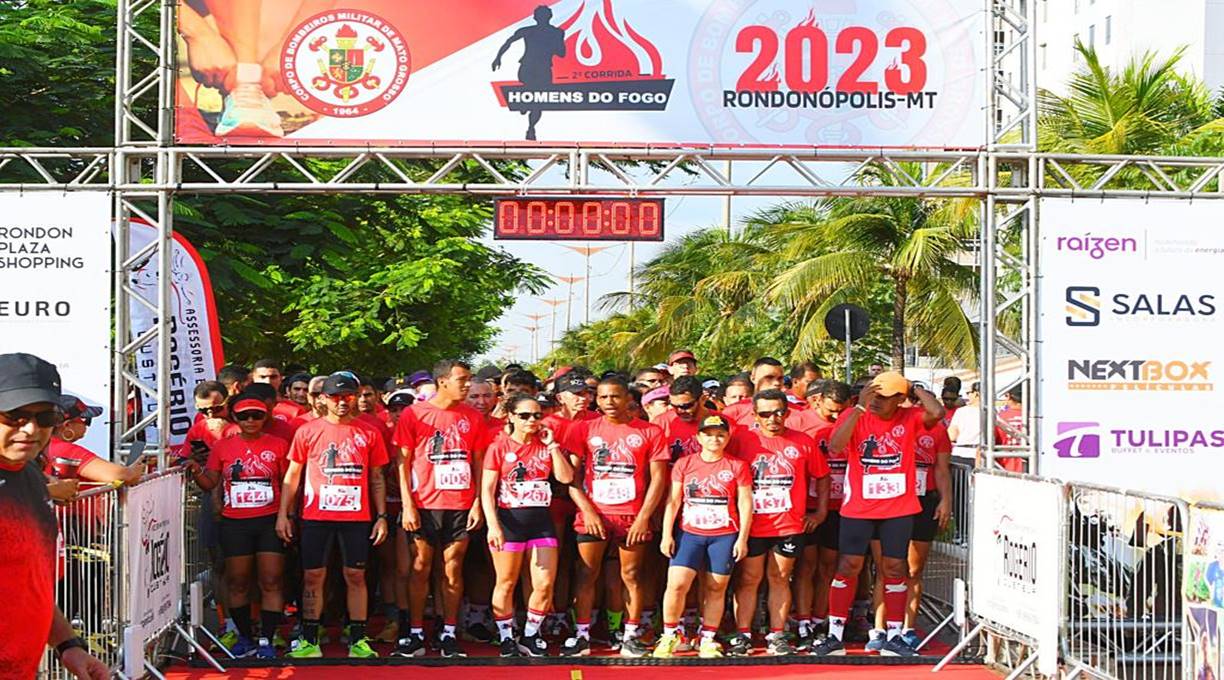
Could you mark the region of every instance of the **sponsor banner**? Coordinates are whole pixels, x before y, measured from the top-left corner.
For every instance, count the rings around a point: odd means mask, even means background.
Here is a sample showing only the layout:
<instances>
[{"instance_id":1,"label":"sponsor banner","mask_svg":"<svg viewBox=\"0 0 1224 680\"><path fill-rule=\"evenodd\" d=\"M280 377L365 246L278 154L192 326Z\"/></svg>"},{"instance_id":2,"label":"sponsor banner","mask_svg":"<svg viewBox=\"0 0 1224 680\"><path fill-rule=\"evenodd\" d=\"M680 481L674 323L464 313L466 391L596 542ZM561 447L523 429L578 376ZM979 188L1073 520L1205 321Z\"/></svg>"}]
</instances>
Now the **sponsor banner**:
<instances>
[{"instance_id":1,"label":"sponsor banner","mask_svg":"<svg viewBox=\"0 0 1224 680\"><path fill-rule=\"evenodd\" d=\"M1218 499L1218 486L1200 471L1214 468L1224 451L1224 428L1217 417L1224 404L1224 392L1217 389L1218 372L1224 369L1224 353L1216 339L1224 329L1224 237L1218 226L1224 219L1224 205L1157 200L1100 202L1044 199L1041 205L1041 259L1039 339L1039 385L1043 418L1040 462L1042 475L1196 499Z\"/></svg>"},{"instance_id":2,"label":"sponsor banner","mask_svg":"<svg viewBox=\"0 0 1224 680\"><path fill-rule=\"evenodd\" d=\"M214 379L224 360L219 324L207 268L195 248L180 233L173 234L171 301L173 314L171 322L172 330L169 404L171 417L169 443L173 445L181 444L196 415L192 391L199 382ZM142 266L133 269L131 285L135 293L151 301L157 301L158 262L155 251ZM152 385L157 385L157 344L151 341L138 351L137 372L141 379ZM134 299L130 307L132 338L137 337L156 324L156 314ZM130 252L136 252L157 238L157 230L147 223L131 221ZM143 394L137 419L156 411L156 400ZM152 427L148 436L150 441L157 441L156 427Z\"/></svg>"},{"instance_id":3,"label":"sponsor banner","mask_svg":"<svg viewBox=\"0 0 1224 680\"><path fill-rule=\"evenodd\" d=\"M1042 674L1053 675L1057 667L1059 645L1061 586L1062 525L1065 520L1066 504L1062 485L1054 482L1018 478L978 472L974 476L974 509L971 520L972 570L970 577L970 607L973 615L1033 639L1039 654L1038 664Z\"/></svg>"},{"instance_id":4,"label":"sponsor banner","mask_svg":"<svg viewBox=\"0 0 1224 680\"><path fill-rule=\"evenodd\" d=\"M110 231L111 200L105 193L90 192L59 194L37 193L0 195L0 353L23 352L37 355L56 365L61 375L63 391L104 410L104 416L94 419L84 439L76 442L104 458L110 458L110 315L111 266Z\"/></svg>"},{"instance_id":5,"label":"sponsor banner","mask_svg":"<svg viewBox=\"0 0 1224 680\"><path fill-rule=\"evenodd\" d=\"M128 591L130 599L128 605L129 621L136 632L135 639L148 640L171 624L178 615L182 596L183 476L179 474L168 474L149 480L127 490L126 510L129 520L129 534L127 540Z\"/></svg>"},{"instance_id":6,"label":"sponsor banner","mask_svg":"<svg viewBox=\"0 0 1224 680\"><path fill-rule=\"evenodd\" d=\"M421 145L436 144L618 144L974 148L986 144L986 11L982 0L832 0L809 4L784 0L719 0L697 3L636 0L451 0L441 12L436 3L395 0L341 0L320 13L297 1L269 0L252 9L247 0L179 4L180 64L176 95L176 137L181 143L218 145L283 143Z\"/></svg>"},{"instance_id":7,"label":"sponsor banner","mask_svg":"<svg viewBox=\"0 0 1224 680\"><path fill-rule=\"evenodd\" d=\"M1189 639L1190 657L1187 661L1192 672L1187 676L1197 678L1224 678L1224 666L1222 662L1221 625L1224 621L1224 510L1192 505L1188 527L1182 595Z\"/></svg>"}]
</instances>

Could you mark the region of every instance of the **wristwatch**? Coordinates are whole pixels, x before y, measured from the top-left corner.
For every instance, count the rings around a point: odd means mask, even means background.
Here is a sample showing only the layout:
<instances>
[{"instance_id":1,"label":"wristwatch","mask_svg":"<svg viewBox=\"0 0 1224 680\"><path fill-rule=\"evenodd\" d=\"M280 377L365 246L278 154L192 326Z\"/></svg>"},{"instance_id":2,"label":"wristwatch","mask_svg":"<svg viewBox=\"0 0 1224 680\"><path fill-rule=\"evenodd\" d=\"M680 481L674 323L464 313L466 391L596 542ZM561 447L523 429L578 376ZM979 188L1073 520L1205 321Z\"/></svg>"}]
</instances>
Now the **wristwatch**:
<instances>
[{"instance_id":1,"label":"wristwatch","mask_svg":"<svg viewBox=\"0 0 1224 680\"><path fill-rule=\"evenodd\" d=\"M863 413L867 413L867 409L861 404L855 404L854 408L858 410Z\"/></svg>"},{"instance_id":2,"label":"wristwatch","mask_svg":"<svg viewBox=\"0 0 1224 680\"><path fill-rule=\"evenodd\" d=\"M391 519L389 513L380 513L376 514L375 519L383 519L387 520Z\"/></svg>"},{"instance_id":3,"label":"wristwatch","mask_svg":"<svg viewBox=\"0 0 1224 680\"><path fill-rule=\"evenodd\" d=\"M78 648L88 652L88 647L84 640L79 636L75 636L60 643L55 647L55 653L58 658L62 658L62 655L67 651L74 648Z\"/></svg>"}]
</instances>

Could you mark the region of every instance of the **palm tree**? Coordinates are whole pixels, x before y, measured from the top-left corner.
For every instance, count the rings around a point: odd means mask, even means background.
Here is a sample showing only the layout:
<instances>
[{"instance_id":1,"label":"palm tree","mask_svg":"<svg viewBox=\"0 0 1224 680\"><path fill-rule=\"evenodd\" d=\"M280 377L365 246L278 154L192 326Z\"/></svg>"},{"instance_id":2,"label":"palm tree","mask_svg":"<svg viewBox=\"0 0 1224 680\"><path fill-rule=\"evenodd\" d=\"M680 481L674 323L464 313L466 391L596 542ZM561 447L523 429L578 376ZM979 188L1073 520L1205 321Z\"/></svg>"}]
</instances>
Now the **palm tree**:
<instances>
[{"instance_id":1,"label":"palm tree","mask_svg":"<svg viewBox=\"0 0 1224 680\"><path fill-rule=\"evenodd\" d=\"M790 320L799 327L794 355L812 355L827 336L822 323L827 310L842 302L861 302L881 293L881 283L891 297L891 364L896 369L903 367L907 334L928 350L947 360L973 362L976 355L976 329L963 312L962 303L974 299L978 277L973 268L958 261L964 241L977 235L976 203L969 201L939 201L917 198L872 197L851 199L838 198L807 204L782 205L755 216L752 222L771 230L786 244L780 255L791 263L764 288L764 299L789 311ZM940 176L942 169L902 163L890 168L875 164L865 169L863 181L896 185L895 172L922 179Z\"/></svg>"}]
</instances>

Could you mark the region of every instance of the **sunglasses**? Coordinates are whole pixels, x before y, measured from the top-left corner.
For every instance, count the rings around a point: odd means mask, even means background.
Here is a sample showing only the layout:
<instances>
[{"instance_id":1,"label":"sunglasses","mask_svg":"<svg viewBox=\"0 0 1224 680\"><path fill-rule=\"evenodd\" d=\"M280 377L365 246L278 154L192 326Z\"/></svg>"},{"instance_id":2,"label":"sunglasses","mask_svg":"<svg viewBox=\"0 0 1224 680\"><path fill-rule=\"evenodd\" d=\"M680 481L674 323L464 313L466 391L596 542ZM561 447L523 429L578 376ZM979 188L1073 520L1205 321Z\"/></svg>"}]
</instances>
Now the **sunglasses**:
<instances>
[{"instance_id":1,"label":"sunglasses","mask_svg":"<svg viewBox=\"0 0 1224 680\"><path fill-rule=\"evenodd\" d=\"M234 420L239 421L260 420L265 418L266 414L264 412L256 411L245 411L234 414Z\"/></svg>"},{"instance_id":2,"label":"sunglasses","mask_svg":"<svg viewBox=\"0 0 1224 680\"><path fill-rule=\"evenodd\" d=\"M757 411L755 415L763 419L775 418L780 418L785 417L787 413L787 409L780 409L772 411Z\"/></svg>"},{"instance_id":3,"label":"sunglasses","mask_svg":"<svg viewBox=\"0 0 1224 680\"><path fill-rule=\"evenodd\" d=\"M691 410L697 406L698 402L694 401L695 402L691 402L683 404L678 404L674 402L669 402L670 406L673 408L681 410Z\"/></svg>"},{"instance_id":4,"label":"sunglasses","mask_svg":"<svg viewBox=\"0 0 1224 680\"><path fill-rule=\"evenodd\" d=\"M521 421L540 420L545 416L542 412L517 412L513 414Z\"/></svg>"},{"instance_id":5,"label":"sunglasses","mask_svg":"<svg viewBox=\"0 0 1224 680\"><path fill-rule=\"evenodd\" d=\"M0 422L10 427L21 427L32 421L40 428L48 428L57 426L63 423L65 419L61 412L55 409L35 413L23 410L0 411Z\"/></svg>"},{"instance_id":6,"label":"sunglasses","mask_svg":"<svg viewBox=\"0 0 1224 680\"><path fill-rule=\"evenodd\" d=\"M206 407L197 409L197 411L203 414L207 417L218 416L224 414L226 408L223 404L218 406Z\"/></svg>"}]
</instances>

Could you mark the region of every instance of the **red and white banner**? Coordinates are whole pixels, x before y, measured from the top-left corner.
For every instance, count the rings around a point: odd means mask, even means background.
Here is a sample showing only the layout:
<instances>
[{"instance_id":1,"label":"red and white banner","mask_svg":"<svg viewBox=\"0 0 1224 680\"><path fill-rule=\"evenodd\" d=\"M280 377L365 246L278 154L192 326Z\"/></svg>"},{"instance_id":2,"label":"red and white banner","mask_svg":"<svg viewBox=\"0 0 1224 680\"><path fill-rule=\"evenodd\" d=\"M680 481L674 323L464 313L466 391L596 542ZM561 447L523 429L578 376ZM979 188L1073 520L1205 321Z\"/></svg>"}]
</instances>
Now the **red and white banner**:
<instances>
[{"instance_id":1,"label":"red and white banner","mask_svg":"<svg viewBox=\"0 0 1224 680\"><path fill-rule=\"evenodd\" d=\"M195 249L181 234L175 233L173 239L171 295L172 327L169 408L171 416L169 441L173 445L180 444L196 416L192 391L200 381L214 380L224 360L219 324L211 284L205 264ZM152 302L157 300L158 263L155 252L136 270L130 283L137 294ZM137 372L141 379L151 385L157 385L157 343L148 343L138 351ZM156 324L156 314L134 299L130 307L132 338L137 337ZM130 252L135 253L158 237L158 231L147 223L132 221L130 233ZM144 394L136 419L142 418L156 409L156 401ZM156 429L152 428L148 439L156 441Z\"/></svg>"},{"instance_id":2,"label":"red and white banner","mask_svg":"<svg viewBox=\"0 0 1224 680\"><path fill-rule=\"evenodd\" d=\"M177 139L187 144L272 144L290 141L317 144L615 144L975 148L986 144L986 12L982 0L712 0L700 3L639 0L454 0L442 4L415 0L340 0L324 12L301 0L211 0L211 13L180 2L179 26L184 46L177 92Z\"/></svg>"}]
</instances>

